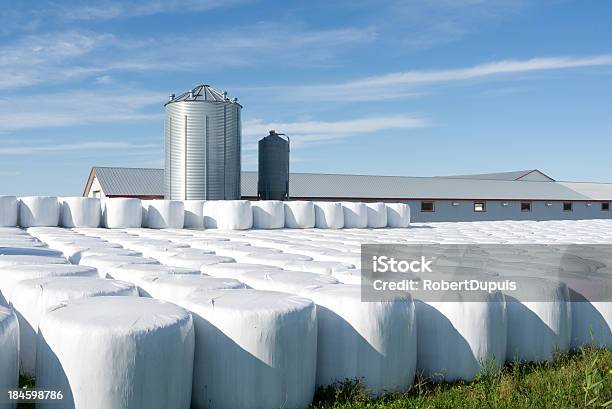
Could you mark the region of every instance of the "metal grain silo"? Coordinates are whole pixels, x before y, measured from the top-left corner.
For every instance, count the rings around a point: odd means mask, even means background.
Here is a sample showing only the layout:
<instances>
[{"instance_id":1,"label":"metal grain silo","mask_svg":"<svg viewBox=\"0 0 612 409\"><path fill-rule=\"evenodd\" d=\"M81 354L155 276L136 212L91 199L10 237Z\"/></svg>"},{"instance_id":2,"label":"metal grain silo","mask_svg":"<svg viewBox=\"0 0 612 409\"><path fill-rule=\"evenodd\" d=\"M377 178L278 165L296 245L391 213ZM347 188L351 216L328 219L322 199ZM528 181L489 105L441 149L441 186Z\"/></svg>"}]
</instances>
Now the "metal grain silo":
<instances>
[{"instance_id":1,"label":"metal grain silo","mask_svg":"<svg viewBox=\"0 0 612 409\"><path fill-rule=\"evenodd\" d=\"M288 137L285 139L281 137L282 134L278 134L272 129L269 135L261 139L258 144L258 197L262 200L287 200L289 196L289 159L290 145Z\"/></svg>"},{"instance_id":2,"label":"metal grain silo","mask_svg":"<svg viewBox=\"0 0 612 409\"><path fill-rule=\"evenodd\" d=\"M199 199L205 200L240 199L241 155L241 106L236 99L230 100L226 93L222 93L206 85L200 85L177 97L172 95L170 101L165 104L166 117L165 126L165 198L175 200Z\"/></svg>"}]
</instances>

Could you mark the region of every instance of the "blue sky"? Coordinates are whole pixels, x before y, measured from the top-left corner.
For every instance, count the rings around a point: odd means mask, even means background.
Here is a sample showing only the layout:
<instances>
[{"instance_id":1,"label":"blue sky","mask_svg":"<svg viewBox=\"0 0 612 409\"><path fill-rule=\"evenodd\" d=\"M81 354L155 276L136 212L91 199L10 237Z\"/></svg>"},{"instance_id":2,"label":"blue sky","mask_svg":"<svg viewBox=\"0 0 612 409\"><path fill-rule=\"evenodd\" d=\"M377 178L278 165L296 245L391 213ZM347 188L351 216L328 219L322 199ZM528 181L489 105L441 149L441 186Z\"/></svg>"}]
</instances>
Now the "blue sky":
<instances>
[{"instance_id":1,"label":"blue sky","mask_svg":"<svg viewBox=\"0 0 612 409\"><path fill-rule=\"evenodd\" d=\"M207 83L236 97L243 105L243 168L256 169L256 141L273 128L291 135L293 171L426 176L490 172L537 168L560 180L612 181L612 1L409 0L405 1L251 1L247 0L83 1L0 1L0 194L80 194L91 166L163 167L163 104L169 94L182 92L197 84Z\"/></svg>"}]
</instances>

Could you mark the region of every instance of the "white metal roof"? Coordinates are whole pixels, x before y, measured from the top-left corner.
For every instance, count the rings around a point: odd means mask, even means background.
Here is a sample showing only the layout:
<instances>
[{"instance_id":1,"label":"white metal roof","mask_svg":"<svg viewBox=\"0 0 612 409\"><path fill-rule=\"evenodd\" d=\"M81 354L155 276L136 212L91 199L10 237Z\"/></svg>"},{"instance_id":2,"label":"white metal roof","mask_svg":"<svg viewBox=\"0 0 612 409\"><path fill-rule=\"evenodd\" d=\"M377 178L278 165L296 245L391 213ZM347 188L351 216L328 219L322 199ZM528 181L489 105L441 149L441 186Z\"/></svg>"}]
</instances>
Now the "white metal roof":
<instances>
[{"instance_id":1,"label":"white metal roof","mask_svg":"<svg viewBox=\"0 0 612 409\"><path fill-rule=\"evenodd\" d=\"M466 200L476 199L491 200L505 200L598 201L612 201L612 183L596 183L481 179L430 177L384 176L333 174L294 173L290 174L290 198L312 198L361 199L365 200L388 199L408 200L413 199ZM163 196L163 169L103 168L94 167L92 173L96 174L106 196ZM257 197L257 172L243 170L241 180L242 197Z\"/></svg>"}]
</instances>

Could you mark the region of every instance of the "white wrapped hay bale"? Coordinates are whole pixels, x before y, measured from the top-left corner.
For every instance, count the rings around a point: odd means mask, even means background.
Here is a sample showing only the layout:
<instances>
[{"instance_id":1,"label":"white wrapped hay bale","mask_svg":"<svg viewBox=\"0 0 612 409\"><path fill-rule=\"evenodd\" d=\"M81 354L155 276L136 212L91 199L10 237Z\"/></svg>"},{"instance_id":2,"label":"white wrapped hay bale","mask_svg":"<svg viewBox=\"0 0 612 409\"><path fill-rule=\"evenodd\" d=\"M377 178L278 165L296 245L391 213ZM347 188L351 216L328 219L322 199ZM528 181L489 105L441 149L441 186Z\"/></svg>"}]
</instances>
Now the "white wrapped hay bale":
<instances>
[{"instance_id":1,"label":"white wrapped hay bale","mask_svg":"<svg viewBox=\"0 0 612 409\"><path fill-rule=\"evenodd\" d=\"M110 247L106 246L102 246L98 247L89 247L73 248L64 252L69 261L74 264L79 264L82 257L87 256L95 255L100 256L142 256L139 252L123 248Z\"/></svg>"},{"instance_id":2,"label":"white wrapped hay bale","mask_svg":"<svg viewBox=\"0 0 612 409\"><path fill-rule=\"evenodd\" d=\"M6 247L2 246L0 249L0 256L16 255L33 256L55 257L59 258L63 258L63 252L54 249L35 247L20 247L16 246Z\"/></svg>"},{"instance_id":3,"label":"white wrapped hay bale","mask_svg":"<svg viewBox=\"0 0 612 409\"><path fill-rule=\"evenodd\" d=\"M251 271L245 273L238 279L253 289L283 292L293 294L299 294L307 288L315 287L319 287L324 285L337 284L339 280L327 275L298 271L276 270L278 271Z\"/></svg>"},{"instance_id":4,"label":"white wrapped hay bale","mask_svg":"<svg viewBox=\"0 0 612 409\"><path fill-rule=\"evenodd\" d=\"M196 335L192 408L238 409L263 408L307 408L312 400L315 388L317 333L315 307L311 300L276 292L234 289L230 290L196 291L187 298L183 305L193 313Z\"/></svg>"},{"instance_id":5,"label":"white wrapped hay bale","mask_svg":"<svg viewBox=\"0 0 612 409\"><path fill-rule=\"evenodd\" d=\"M367 210L368 224L368 228L382 228L387 227L387 209L385 203L379 202L375 202L371 203L366 203Z\"/></svg>"},{"instance_id":6,"label":"white wrapped hay bale","mask_svg":"<svg viewBox=\"0 0 612 409\"><path fill-rule=\"evenodd\" d=\"M219 256L214 254L209 254L193 252L166 252L161 254L157 255L157 259L162 263L166 265L200 270L205 266L221 263L231 263L235 261L232 257Z\"/></svg>"},{"instance_id":7,"label":"white wrapped hay bale","mask_svg":"<svg viewBox=\"0 0 612 409\"><path fill-rule=\"evenodd\" d=\"M408 204L404 203L386 203L387 213L387 223L388 227L397 228L404 228L409 227L410 223L410 208Z\"/></svg>"},{"instance_id":8,"label":"white wrapped hay bale","mask_svg":"<svg viewBox=\"0 0 612 409\"><path fill-rule=\"evenodd\" d=\"M508 316L508 338L506 359L511 361L517 358L522 361L540 361L551 360L555 351L564 352L569 350L571 339L572 326L571 317L571 306L568 287L563 282L543 278L521 277L516 279L521 293L517 296L511 296L506 292Z\"/></svg>"},{"instance_id":9,"label":"white wrapped hay bale","mask_svg":"<svg viewBox=\"0 0 612 409\"><path fill-rule=\"evenodd\" d=\"M67 260L61 257L49 256L27 255L0 255L0 267L20 265L52 264L67 264Z\"/></svg>"},{"instance_id":10,"label":"white wrapped hay bale","mask_svg":"<svg viewBox=\"0 0 612 409\"><path fill-rule=\"evenodd\" d=\"M81 408L97 409L120 408L150 408L155 409L178 408L190 408L194 344L193 322L190 313L172 304L148 298L134 297L94 297L64 302L48 311L40 321L37 348L36 376L37 388L64 391L64 400L53 405L58 408Z\"/></svg>"},{"instance_id":11,"label":"white wrapped hay bale","mask_svg":"<svg viewBox=\"0 0 612 409\"><path fill-rule=\"evenodd\" d=\"M17 226L18 222L18 202L16 196L0 196L0 227L10 227Z\"/></svg>"},{"instance_id":12,"label":"white wrapped hay bale","mask_svg":"<svg viewBox=\"0 0 612 409\"><path fill-rule=\"evenodd\" d=\"M99 296L138 296L138 292L134 284L113 280L109 280L93 277L45 277L47 278L23 280L16 285L11 300L11 307L16 311L19 320L20 342L20 370L22 374L31 377L35 377L36 341L39 321L48 308L67 300Z\"/></svg>"},{"instance_id":13,"label":"white wrapped hay bale","mask_svg":"<svg viewBox=\"0 0 612 409\"><path fill-rule=\"evenodd\" d=\"M35 227L58 226L60 212L59 203L57 197L35 196L28 197L19 197L19 225L24 228L31 227Z\"/></svg>"},{"instance_id":14,"label":"white wrapped hay bale","mask_svg":"<svg viewBox=\"0 0 612 409\"><path fill-rule=\"evenodd\" d=\"M283 269L290 270L301 271L320 274L325 274L329 275L349 270L354 268L354 265L348 263L327 261L316 261L295 261L289 262L283 265Z\"/></svg>"},{"instance_id":15,"label":"white wrapped hay bale","mask_svg":"<svg viewBox=\"0 0 612 409\"><path fill-rule=\"evenodd\" d=\"M17 317L13 311L0 305L0 389L3 393L2 401L5 401L7 390L19 388L19 327ZM1 408L12 409L17 406L11 404L0 405Z\"/></svg>"},{"instance_id":16,"label":"white wrapped hay bale","mask_svg":"<svg viewBox=\"0 0 612 409\"><path fill-rule=\"evenodd\" d=\"M258 229L282 229L285 225L285 218L284 205L282 201L272 200L263 200L259 201L252 201L251 205L253 216L253 228Z\"/></svg>"},{"instance_id":17,"label":"white wrapped hay bale","mask_svg":"<svg viewBox=\"0 0 612 409\"><path fill-rule=\"evenodd\" d=\"M566 284L569 290L571 302L571 325L572 329L571 348L576 349L586 345L594 345L598 347L612 347L612 277L600 274L572 274L562 273L559 278Z\"/></svg>"},{"instance_id":18,"label":"white wrapped hay bale","mask_svg":"<svg viewBox=\"0 0 612 409\"><path fill-rule=\"evenodd\" d=\"M289 253L250 253L243 256L240 261L246 263L269 265L275 266L281 268L288 263L304 261L309 261L313 259L311 257L297 254Z\"/></svg>"},{"instance_id":19,"label":"white wrapped hay bale","mask_svg":"<svg viewBox=\"0 0 612 409\"><path fill-rule=\"evenodd\" d=\"M318 202L314 202L315 216L315 227L323 229L340 229L344 227L344 217L342 204L338 202L324 202L320 201Z\"/></svg>"},{"instance_id":20,"label":"white wrapped hay bale","mask_svg":"<svg viewBox=\"0 0 612 409\"><path fill-rule=\"evenodd\" d=\"M121 264L107 269L107 278L115 279L133 283L138 285L143 278L154 275L167 274L167 275L176 274L181 274L198 275L202 273L198 269L194 269L175 267L157 264Z\"/></svg>"},{"instance_id":21,"label":"white wrapped hay bale","mask_svg":"<svg viewBox=\"0 0 612 409\"><path fill-rule=\"evenodd\" d=\"M104 200L103 215L103 226L112 229L135 228L140 228L142 224L142 219L143 211L140 199L130 198L113 198Z\"/></svg>"},{"instance_id":22,"label":"white wrapped hay bale","mask_svg":"<svg viewBox=\"0 0 612 409\"><path fill-rule=\"evenodd\" d=\"M317 385L327 385L347 379L363 378L365 386L375 395L388 391L398 391L403 390L412 384L415 374L417 345L414 303L408 294L392 301L380 302L361 302L361 288L356 285L335 284L306 290L300 294L312 300L317 304L318 334Z\"/></svg>"},{"instance_id":23,"label":"white wrapped hay bale","mask_svg":"<svg viewBox=\"0 0 612 409\"><path fill-rule=\"evenodd\" d=\"M150 258L135 256L111 255L87 255L80 258L80 265L89 266L94 268L97 270L99 277L106 278L108 270L113 267L123 264L159 264L157 260Z\"/></svg>"},{"instance_id":24,"label":"white wrapped hay bale","mask_svg":"<svg viewBox=\"0 0 612 409\"><path fill-rule=\"evenodd\" d=\"M80 197L64 197L59 200L61 205L60 220L60 226L68 228L81 227L91 227L96 228L101 225L101 216L102 214L100 201L98 198Z\"/></svg>"},{"instance_id":25,"label":"white wrapped hay bale","mask_svg":"<svg viewBox=\"0 0 612 409\"><path fill-rule=\"evenodd\" d=\"M284 202L285 228L300 229L314 228L315 224L315 211L313 202L307 201L289 201Z\"/></svg>"},{"instance_id":26,"label":"white wrapped hay bale","mask_svg":"<svg viewBox=\"0 0 612 409\"><path fill-rule=\"evenodd\" d=\"M204 200L183 200L184 206L184 229L200 229L204 228L203 212L203 208Z\"/></svg>"},{"instance_id":27,"label":"white wrapped hay bale","mask_svg":"<svg viewBox=\"0 0 612 409\"><path fill-rule=\"evenodd\" d=\"M416 301L416 307L418 343L417 365L420 372L435 381L473 380L481 370L483 362L492 361L498 368L504 363L506 356L507 322L505 301L502 293L475 292L471 294L453 293L447 299L436 301Z\"/></svg>"},{"instance_id":28,"label":"white wrapped hay bale","mask_svg":"<svg viewBox=\"0 0 612 409\"><path fill-rule=\"evenodd\" d=\"M78 266L67 264L43 264L37 265L27 264L25 265L2 266L0 273L0 304L3 298L6 306L11 300L12 294L16 285L21 281L25 280L50 277L70 276L91 277L97 276L95 268L84 266Z\"/></svg>"},{"instance_id":29,"label":"white wrapped hay bale","mask_svg":"<svg viewBox=\"0 0 612 409\"><path fill-rule=\"evenodd\" d=\"M202 267L202 273L215 277L234 278L239 279L244 274L253 271L279 271L283 270L279 267L268 265L244 263L218 263L220 264L209 265Z\"/></svg>"},{"instance_id":30,"label":"white wrapped hay bale","mask_svg":"<svg viewBox=\"0 0 612 409\"><path fill-rule=\"evenodd\" d=\"M368 217L367 208L365 203L355 202L342 202L344 218L344 228L353 228L362 229L368 227Z\"/></svg>"},{"instance_id":31,"label":"white wrapped hay bale","mask_svg":"<svg viewBox=\"0 0 612 409\"><path fill-rule=\"evenodd\" d=\"M203 275L183 274L157 274L144 277L139 280L138 284L140 295L154 298L174 303L180 305L189 295L195 291L230 289L244 289L248 288L245 284L240 281L230 278L220 278Z\"/></svg>"},{"instance_id":32,"label":"white wrapped hay bale","mask_svg":"<svg viewBox=\"0 0 612 409\"><path fill-rule=\"evenodd\" d=\"M253 222L253 216L250 202L246 200L219 200L217 201L208 201L204 202L203 211L204 226L207 228L225 230L242 230L251 229Z\"/></svg>"},{"instance_id":33,"label":"white wrapped hay bale","mask_svg":"<svg viewBox=\"0 0 612 409\"><path fill-rule=\"evenodd\" d=\"M146 213L144 226L149 228L158 229L167 229L169 228L182 229L184 225L185 211L183 202L170 200L149 200Z\"/></svg>"}]
</instances>

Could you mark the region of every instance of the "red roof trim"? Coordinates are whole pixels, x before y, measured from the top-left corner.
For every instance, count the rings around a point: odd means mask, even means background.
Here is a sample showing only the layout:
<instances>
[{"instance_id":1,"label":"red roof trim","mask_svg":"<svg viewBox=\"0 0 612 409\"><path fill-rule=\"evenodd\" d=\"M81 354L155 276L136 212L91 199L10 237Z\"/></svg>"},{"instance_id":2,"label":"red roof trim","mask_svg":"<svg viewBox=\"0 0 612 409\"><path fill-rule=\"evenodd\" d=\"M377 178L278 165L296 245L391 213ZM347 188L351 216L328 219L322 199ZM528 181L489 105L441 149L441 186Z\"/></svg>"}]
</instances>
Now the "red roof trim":
<instances>
[{"instance_id":1,"label":"red roof trim","mask_svg":"<svg viewBox=\"0 0 612 409\"><path fill-rule=\"evenodd\" d=\"M497 198L430 198L411 198L401 197L397 198L391 197L378 198L364 197L303 197L291 196L290 200L326 200L365 201L383 201L387 200L408 201L486 201L531 202L539 201L544 202L607 202L612 201L612 199L607 200L575 199L566 199L562 200L558 199L519 199L515 198L511 199ZM242 196L242 199L249 200L257 200L257 196Z\"/></svg>"},{"instance_id":2,"label":"red roof trim","mask_svg":"<svg viewBox=\"0 0 612 409\"><path fill-rule=\"evenodd\" d=\"M164 195L107 195L104 197L111 198L131 198L150 199L164 199Z\"/></svg>"}]
</instances>

